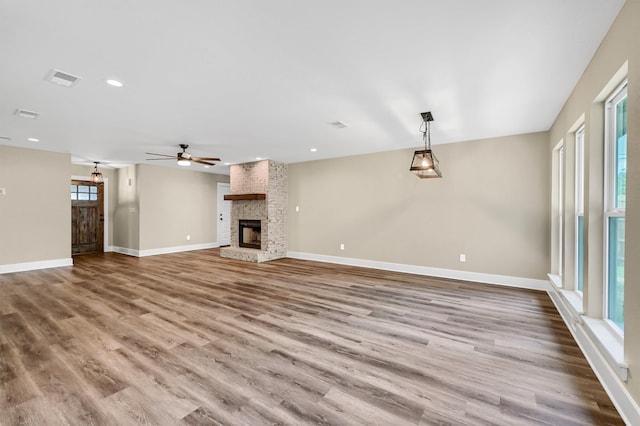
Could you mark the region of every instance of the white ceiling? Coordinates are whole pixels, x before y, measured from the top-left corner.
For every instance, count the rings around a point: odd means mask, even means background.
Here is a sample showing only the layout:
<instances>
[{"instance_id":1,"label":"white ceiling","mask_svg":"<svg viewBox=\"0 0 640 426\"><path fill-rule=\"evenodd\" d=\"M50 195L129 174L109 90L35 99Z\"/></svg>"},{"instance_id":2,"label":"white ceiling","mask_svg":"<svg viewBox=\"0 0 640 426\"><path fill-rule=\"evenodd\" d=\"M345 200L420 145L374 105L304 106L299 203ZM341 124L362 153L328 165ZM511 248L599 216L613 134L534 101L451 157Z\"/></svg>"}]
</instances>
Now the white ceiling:
<instances>
[{"instance_id":1,"label":"white ceiling","mask_svg":"<svg viewBox=\"0 0 640 426\"><path fill-rule=\"evenodd\" d=\"M0 144L69 153L77 160L102 161L117 165L145 162L145 151L175 154L179 143L189 143L192 155L220 157L226 163L246 162L262 156L287 163L421 146L419 112L433 111L432 139L434 144L548 130L625 0L324 0L320 1L200 0L108 0L0 0L0 138ZM72 89L56 85L43 79L54 68L83 77ZM42 114L34 121L13 114L18 107ZM110 87L104 80L114 77L124 82L124 88ZM229 170L221 164L206 171L225 173ZM338 120L349 125L341 130L328 124ZM149 163L173 165L173 161Z\"/></svg>"}]
</instances>

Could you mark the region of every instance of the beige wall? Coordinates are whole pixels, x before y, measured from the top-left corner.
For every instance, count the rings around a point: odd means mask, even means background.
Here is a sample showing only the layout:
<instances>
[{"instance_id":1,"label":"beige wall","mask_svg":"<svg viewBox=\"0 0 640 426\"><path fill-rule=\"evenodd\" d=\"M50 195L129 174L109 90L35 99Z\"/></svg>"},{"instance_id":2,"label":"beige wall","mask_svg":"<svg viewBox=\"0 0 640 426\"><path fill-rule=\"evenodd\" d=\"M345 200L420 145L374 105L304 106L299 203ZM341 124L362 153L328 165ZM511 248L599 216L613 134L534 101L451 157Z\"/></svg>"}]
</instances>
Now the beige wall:
<instances>
[{"instance_id":1,"label":"beige wall","mask_svg":"<svg viewBox=\"0 0 640 426\"><path fill-rule=\"evenodd\" d=\"M107 245L112 246L114 240L113 236L114 230L114 218L117 193L117 184L115 180L116 170L103 167L99 167L99 171L103 174L104 181L108 183L108 191L104 195L108 209L105 213L105 218L108 222L107 237ZM71 175L73 176L90 177L92 172L93 172L94 166L79 165L72 164L71 169Z\"/></svg>"},{"instance_id":2,"label":"beige wall","mask_svg":"<svg viewBox=\"0 0 640 426\"><path fill-rule=\"evenodd\" d=\"M358 156L293 164L289 165L289 251L300 252L537 279L545 279L549 268L549 195L549 167L547 159L548 134L544 132L476 141L434 146L434 152L440 160L444 178L421 180L408 171L414 150L402 150ZM458 262L461 253L466 254L466 263ZM345 251L339 251L340 242L345 244ZM416 136L417 149L421 140Z\"/></svg>"},{"instance_id":3,"label":"beige wall","mask_svg":"<svg viewBox=\"0 0 640 426\"><path fill-rule=\"evenodd\" d=\"M0 197L0 265L52 260L71 258L71 217L70 184L71 164L69 155L29 149L0 146L0 188L6 188L6 195Z\"/></svg>"},{"instance_id":4,"label":"beige wall","mask_svg":"<svg viewBox=\"0 0 640 426\"><path fill-rule=\"evenodd\" d=\"M213 243L217 242L217 182L229 182L229 176L172 168L144 165L138 165L138 172L140 223L140 238L139 249L143 250L200 244ZM190 235L191 239L187 240L186 235Z\"/></svg>"},{"instance_id":5,"label":"beige wall","mask_svg":"<svg viewBox=\"0 0 640 426\"><path fill-rule=\"evenodd\" d=\"M625 357L629 367L630 377L626 385L636 402L640 402L640 345L640 267L640 211L640 49L637 44L640 39L640 0L627 0L622 10L551 128L548 152L550 157L551 147L563 138L570 148L574 138L574 125L583 114L586 127L585 143L587 147L587 160L589 169L585 190L588 195L585 219L589 225L587 229L585 253L587 265L585 276L585 310L588 316L602 317L602 245L603 204L602 200L603 144L603 102L606 97L624 77L628 76L628 141L627 164L627 193L625 251L625 326L624 337ZM569 196L565 205L569 213L573 213L572 188L573 180L569 177L566 182ZM566 214L565 224L570 230L573 225L572 214ZM572 265L572 253L568 251L564 255L567 265ZM568 163L574 159L569 156Z\"/></svg>"}]
</instances>

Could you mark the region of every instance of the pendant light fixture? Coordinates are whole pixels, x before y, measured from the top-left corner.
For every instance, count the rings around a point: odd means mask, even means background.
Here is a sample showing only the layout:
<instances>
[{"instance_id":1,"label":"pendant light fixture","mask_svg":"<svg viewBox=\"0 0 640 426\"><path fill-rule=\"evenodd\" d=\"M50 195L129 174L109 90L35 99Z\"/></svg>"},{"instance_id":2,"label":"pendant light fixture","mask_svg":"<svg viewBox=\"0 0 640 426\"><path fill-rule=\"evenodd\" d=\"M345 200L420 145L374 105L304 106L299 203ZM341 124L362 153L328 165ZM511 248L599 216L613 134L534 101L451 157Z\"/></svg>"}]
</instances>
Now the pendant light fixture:
<instances>
[{"instance_id":1,"label":"pendant light fixture","mask_svg":"<svg viewBox=\"0 0 640 426\"><path fill-rule=\"evenodd\" d=\"M91 182L96 183L103 183L103 177L102 173L98 171L98 166L99 162L94 162L95 165L94 170L91 174Z\"/></svg>"},{"instance_id":2,"label":"pendant light fixture","mask_svg":"<svg viewBox=\"0 0 640 426\"><path fill-rule=\"evenodd\" d=\"M421 113L424 123L423 139L425 146L425 150L418 150L414 152L413 160L411 164L410 171L412 172L421 179L430 178L442 178L442 174L439 167L439 161L433 153L431 149L430 132L430 123L434 120L430 111Z\"/></svg>"}]
</instances>

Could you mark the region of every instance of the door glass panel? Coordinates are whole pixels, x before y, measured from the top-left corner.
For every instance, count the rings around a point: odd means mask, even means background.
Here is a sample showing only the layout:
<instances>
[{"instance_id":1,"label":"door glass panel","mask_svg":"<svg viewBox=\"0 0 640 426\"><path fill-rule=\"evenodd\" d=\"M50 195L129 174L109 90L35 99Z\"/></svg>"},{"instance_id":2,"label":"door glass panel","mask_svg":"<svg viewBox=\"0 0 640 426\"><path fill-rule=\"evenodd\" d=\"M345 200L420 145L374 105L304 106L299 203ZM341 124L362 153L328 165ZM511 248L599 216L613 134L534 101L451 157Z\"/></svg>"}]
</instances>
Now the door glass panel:
<instances>
[{"instance_id":1,"label":"door glass panel","mask_svg":"<svg viewBox=\"0 0 640 426\"><path fill-rule=\"evenodd\" d=\"M97 194L91 193L90 196L90 200L92 201L96 201L97 199Z\"/></svg>"},{"instance_id":2,"label":"door glass panel","mask_svg":"<svg viewBox=\"0 0 640 426\"><path fill-rule=\"evenodd\" d=\"M91 186L90 189L90 193L96 193L97 195L97 187L95 186Z\"/></svg>"},{"instance_id":3,"label":"door glass panel","mask_svg":"<svg viewBox=\"0 0 640 426\"><path fill-rule=\"evenodd\" d=\"M78 193L78 200L89 200L89 193L84 193L80 192L82 193Z\"/></svg>"},{"instance_id":4,"label":"door glass panel","mask_svg":"<svg viewBox=\"0 0 640 426\"><path fill-rule=\"evenodd\" d=\"M80 185L78 188L78 192L82 193L86 192L87 194L89 191L89 186Z\"/></svg>"},{"instance_id":5,"label":"door glass panel","mask_svg":"<svg viewBox=\"0 0 640 426\"><path fill-rule=\"evenodd\" d=\"M71 192L77 192L77 185L73 185L72 183L71 188Z\"/></svg>"},{"instance_id":6,"label":"door glass panel","mask_svg":"<svg viewBox=\"0 0 640 426\"><path fill-rule=\"evenodd\" d=\"M72 192L71 195L71 200L77 200L77 194L76 192Z\"/></svg>"}]
</instances>

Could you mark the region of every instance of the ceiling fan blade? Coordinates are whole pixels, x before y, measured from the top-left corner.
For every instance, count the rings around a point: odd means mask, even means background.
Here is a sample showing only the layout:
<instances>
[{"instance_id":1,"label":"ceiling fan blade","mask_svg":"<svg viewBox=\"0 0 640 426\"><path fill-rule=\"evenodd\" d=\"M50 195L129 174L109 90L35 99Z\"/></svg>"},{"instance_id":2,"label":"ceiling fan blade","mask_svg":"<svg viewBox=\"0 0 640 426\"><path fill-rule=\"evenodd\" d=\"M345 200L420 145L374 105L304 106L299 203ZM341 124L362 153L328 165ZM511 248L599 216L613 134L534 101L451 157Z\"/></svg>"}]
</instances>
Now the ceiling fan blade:
<instances>
[{"instance_id":1,"label":"ceiling fan blade","mask_svg":"<svg viewBox=\"0 0 640 426\"><path fill-rule=\"evenodd\" d=\"M193 161L197 160L208 161L221 161L220 158L206 157L191 157L192 162Z\"/></svg>"},{"instance_id":2,"label":"ceiling fan blade","mask_svg":"<svg viewBox=\"0 0 640 426\"><path fill-rule=\"evenodd\" d=\"M175 157L172 157L168 158L148 158L144 160L146 160L150 161L159 160L175 160Z\"/></svg>"},{"instance_id":3,"label":"ceiling fan blade","mask_svg":"<svg viewBox=\"0 0 640 426\"><path fill-rule=\"evenodd\" d=\"M162 156L163 157L176 158L176 156L174 155L159 154L157 153L145 152L145 154L150 155Z\"/></svg>"},{"instance_id":4,"label":"ceiling fan blade","mask_svg":"<svg viewBox=\"0 0 640 426\"><path fill-rule=\"evenodd\" d=\"M204 160L197 158L199 159L191 158L190 161L201 164L211 166L215 166L215 163L210 162L206 161L202 161Z\"/></svg>"}]
</instances>

